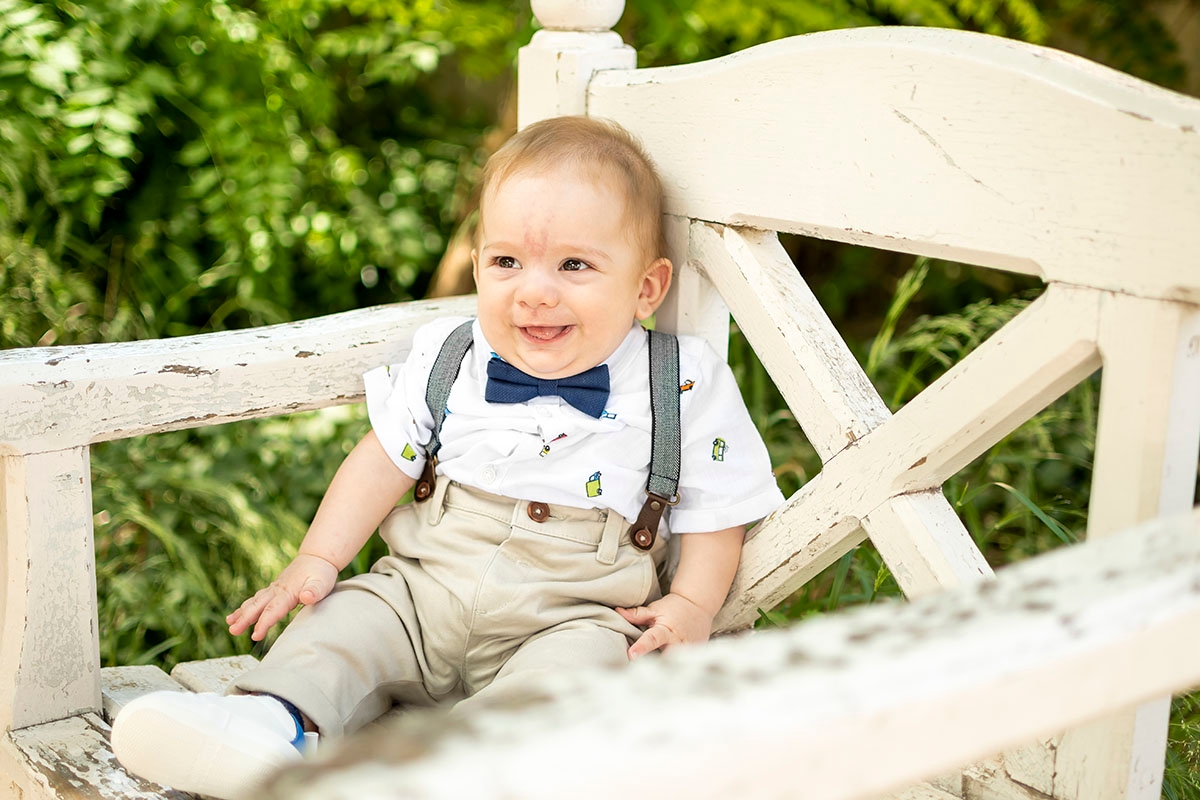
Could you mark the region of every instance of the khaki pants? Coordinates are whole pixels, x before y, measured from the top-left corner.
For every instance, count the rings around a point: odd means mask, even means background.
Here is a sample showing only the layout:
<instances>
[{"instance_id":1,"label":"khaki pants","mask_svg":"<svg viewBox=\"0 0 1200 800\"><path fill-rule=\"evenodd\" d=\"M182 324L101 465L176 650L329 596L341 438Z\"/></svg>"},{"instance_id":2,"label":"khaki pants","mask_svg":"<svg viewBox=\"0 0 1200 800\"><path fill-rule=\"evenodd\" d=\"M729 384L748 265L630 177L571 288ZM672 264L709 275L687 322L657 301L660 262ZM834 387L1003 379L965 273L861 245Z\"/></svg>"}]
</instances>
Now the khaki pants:
<instances>
[{"instance_id":1,"label":"khaki pants","mask_svg":"<svg viewBox=\"0 0 1200 800\"><path fill-rule=\"evenodd\" d=\"M616 513L512 500L441 480L428 502L397 507L379 528L391 552L364 574L340 583L326 599L298 614L257 667L239 677L231 691L271 693L289 700L310 718L326 737L354 731L386 712L395 703L424 706L533 688L545 674L584 666L626 663L626 649L640 633L612 609L645 604L661 595L657 571L663 556L661 544L648 554L630 545L627 522Z\"/></svg>"}]
</instances>

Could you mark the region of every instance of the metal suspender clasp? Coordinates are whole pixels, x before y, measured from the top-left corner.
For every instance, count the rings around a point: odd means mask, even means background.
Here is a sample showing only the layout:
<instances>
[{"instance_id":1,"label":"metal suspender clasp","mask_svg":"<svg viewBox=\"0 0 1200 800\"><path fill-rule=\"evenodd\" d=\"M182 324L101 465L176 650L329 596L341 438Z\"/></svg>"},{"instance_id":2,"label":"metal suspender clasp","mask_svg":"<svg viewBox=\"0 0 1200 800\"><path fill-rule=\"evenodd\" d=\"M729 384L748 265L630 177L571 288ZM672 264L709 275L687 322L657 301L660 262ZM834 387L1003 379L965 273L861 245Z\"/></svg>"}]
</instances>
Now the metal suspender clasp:
<instances>
[{"instance_id":1,"label":"metal suspender clasp","mask_svg":"<svg viewBox=\"0 0 1200 800\"><path fill-rule=\"evenodd\" d=\"M649 551L653 546L657 537L657 530L666 507L677 505L679 501L678 493L671 499L647 491L647 498L631 530L631 543L640 550Z\"/></svg>"},{"instance_id":2,"label":"metal suspender clasp","mask_svg":"<svg viewBox=\"0 0 1200 800\"><path fill-rule=\"evenodd\" d=\"M437 464L437 460L436 456L431 456L427 458L421 475L414 488L414 499L418 502L426 500L432 495L436 483L435 472Z\"/></svg>"}]
</instances>

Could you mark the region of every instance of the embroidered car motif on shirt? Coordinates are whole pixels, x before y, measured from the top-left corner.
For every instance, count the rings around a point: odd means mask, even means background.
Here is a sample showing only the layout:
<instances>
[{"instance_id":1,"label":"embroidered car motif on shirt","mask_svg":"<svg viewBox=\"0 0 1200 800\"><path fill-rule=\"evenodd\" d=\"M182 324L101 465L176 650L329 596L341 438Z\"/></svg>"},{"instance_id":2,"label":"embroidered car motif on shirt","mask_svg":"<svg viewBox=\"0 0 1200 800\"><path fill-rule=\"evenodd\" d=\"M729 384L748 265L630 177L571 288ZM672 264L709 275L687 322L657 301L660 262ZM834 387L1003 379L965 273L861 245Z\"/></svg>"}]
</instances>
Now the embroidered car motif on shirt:
<instances>
[{"instance_id":1,"label":"embroidered car motif on shirt","mask_svg":"<svg viewBox=\"0 0 1200 800\"><path fill-rule=\"evenodd\" d=\"M717 461L724 461L725 454L727 450L727 444L724 439L718 437L713 440L712 460Z\"/></svg>"},{"instance_id":2,"label":"embroidered car motif on shirt","mask_svg":"<svg viewBox=\"0 0 1200 800\"><path fill-rule=\"evenodd\" d=\"M590 477L585 486L588 497L597 497L602 495L602 489L600 481L601 474L598 470Z\"/></svg>"},{"instance_id":3,"label":"embroidered car motif on shirt","mask_svg":"<svg viewBox=\"0 0 1200 800\"><path fill-rule=\"evenodd\" d=\"M543 446L539 454L540 457L544 457L549 454L552 444L567 437L567 433L561 433L557 436L548 442L543 441Z\"/></svg>"},{"instance_id":4,"label":"embroidered car motif on shirt","mask_svg":"<svg viewBox=\"0 0 1200 800\"><path fill-rule=\"evenodd\" d=\"M417 454L409 443L406 443L402 451L401 456L408 461L415 461Z\"/></svg>"}]
</instances>

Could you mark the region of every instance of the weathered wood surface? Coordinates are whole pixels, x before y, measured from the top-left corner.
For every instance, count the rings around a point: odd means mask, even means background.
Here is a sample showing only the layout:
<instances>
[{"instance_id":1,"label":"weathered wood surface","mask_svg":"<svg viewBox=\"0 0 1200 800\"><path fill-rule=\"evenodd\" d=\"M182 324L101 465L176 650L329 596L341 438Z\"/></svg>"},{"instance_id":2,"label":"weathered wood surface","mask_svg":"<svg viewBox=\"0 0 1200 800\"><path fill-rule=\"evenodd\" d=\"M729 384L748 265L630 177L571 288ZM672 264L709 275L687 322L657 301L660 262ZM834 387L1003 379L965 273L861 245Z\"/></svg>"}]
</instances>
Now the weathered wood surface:
<instances>
[{"instance_id":1,"label":"weathered wood surface","mask_svg":"<svg viewBox=\"0 0 1200 800\"><path fill-rule=\"evenodd\" d=\"M89 459L86 447L25 456L0 456L0 701L0 732L99 709L99 648Z\"/></svg>"},{"instance_id":2,"label":"weathered wood surface","mask_svg":"<svg viewBox=\"0 0 1200 800\"><path fill-rule=\"evenodd\" d=\"M1101 309L1099 344L1104 366L1087 537L1104 536L1155 516L1179 513L1192 507L1200 436L1200 307L1120 295L1105 296ZM1162 766L1170 709L1169 697L1162 698L1066 733L1056 744L1054 796L1072 798L1126 798L1130 800L1157 800L1161 796Z\"/></svg>"},{"instance_id":3,"label":"weathered wood surface","mask_svg":"<svg viewBox=\"0 0 1200 800\"><path fill-rule=\"evenodd\" d=\"M101 690L104 720L110 723L125 705L136 698L153 691L223 692L236 677L257 663L257 659L249 655L243 655L180 663L176 665L169 676L156 666L150 665L111 667L101 669Z\"/></svg>"},{"instance_id":4,"label":"weathered wood surface","mask_svg":"<svg viewBox=\"0 0 1200 800\"><path fill-rule=\"evenodd\" d=\"M731 596L714 623L720 631L748 626L757 616L757 609L772 607L862 540L860 522L897 496L939 489L941 483L1098 367L1097 322L1100 299L1095 292L1051 284L1045 294L885 422L834 455L814 478L760 525L755 536L747 541Z\"/></svg>"},{"instance_id":5,"label":"weathered wood surface","mask_svg":"<svg viewBox=\"0 0 1200 800\"><path fill-rule=\"evenodd\" d=\"M172 790L129 774L117 763L109 745L110 723L129 701L151 691L223 691L231 680L257 662L251 655L179 663L169 676L157 667L150 665L104 668L101 672L104 718L91 712L6 733L0 748L0 790L10 789L2 796L33 800L191 800L193 795Z\"/></svg>"},{"instance_id":6,"label":"weathered wood surface","mask_svg":"<svg viewBox=\"0 0 1200 800\"><path fill-rule=\"evenodd\" d=\"M282 776L268 797L295 800L375 796L424 798L685 796L703 798L804 796L807 800L873 798L947 769L1156 696L1200 684L1200 514L1188 514L1032 559L1000 572L994 580L903 604L892 603L809 620L787 630L764 631L636 662L626 669L575 673L548 680L531 696L506 706L476 710L469 722L439 715L410 715L389 733L327 749L325 758Z\"/></svg>"},{"instance_id":7,"label":"weathered wood surface","mask_svg":"<svg viewBox=\"0 0 1200 800\"><path fill-rule=\"evenodd\" d=\"M158 667L153 665L138 665L101 668L101 679L102 716L110 724L129 702L145 694L155 691L185 691L184 687L170 677Z\"/></svg>"},{"instance_id":8,"label":"weathered wood surface","mask_svg":"<svg viewBox=\"0 0 1200 800\"><path fill-rule=\"evenodd\" d=\"M159 785L130 775L120 767L109 747L109 727L97 714L89 713L6 733L0 743L0 790L8 789L7 797L23 800L192 800L193 795L165 789Z\"/></svg>"},{"instance_id":9,"label":"weathered wood surface","mask_svg":"<svg viewBox=\"0 0 1200 800\"><path fill-rule=\"evenodd\" d=\"M643 139L665 176L669 213L712 222L791 232L1029 273L1046 279L1146 296L1200 302L1200 146L1200 102L1058 51L1004 39L954 30L890 27L823 32L773 42L707 62L651 69L600 71L588 87L587 113L619 121Z\"/></svg>"},{"instance_id":10,"label":"weathered wood surface","mask_svg":"<svg viewBox=\"0 0 1200 800\"><path fill-rule=\"evenodd\" d=\"M250 655L235 656L180 663L171 670L170 677L191 692L204 692L223 693L239 675L257 664L257 659Z\"/></svg>"},{"instance_id":11,"label":"weathered wood surface","mask_svg":"<svg viewBox=\"0 0 1200 800\"><path fill-rule=\"evenodd\" d=\"M151 341L0 351L0 455L45 452L131 436L318 408L362 400L362 373L376 365L399 362L407 355L414 330L424 323L444 315L476 313L473 296L375 307L269 327Z\"/></svg>"},{"instance_id":12,"label":"weathered wood surface","mask_svg":"<svg viewBox=\"0 0 1200 800\"><path fill-rule=\"evenodd\" d=\"M825 464L851 445L890 420L892 416L869 379L772 232L741 230L693 223L688 261L704 273L726 300L735 320L760 358L813 447ZM975 581L991 575L991 569L938 488L889 496L868 514L859 515L859 522L878 548L907 597Z\"/></svg>"},{"instance_id":13,"label":"weathered wood surface","mask_svg":"<svg viewBox=\"0 0 1200 800\"><path fill-rule=\"evenodd\" d=\"M898 792L892 793L885 797L878 800L961 800L960 796L954 795L928 785L923 785L907 788Z\"/></svg>"}]
</instances>

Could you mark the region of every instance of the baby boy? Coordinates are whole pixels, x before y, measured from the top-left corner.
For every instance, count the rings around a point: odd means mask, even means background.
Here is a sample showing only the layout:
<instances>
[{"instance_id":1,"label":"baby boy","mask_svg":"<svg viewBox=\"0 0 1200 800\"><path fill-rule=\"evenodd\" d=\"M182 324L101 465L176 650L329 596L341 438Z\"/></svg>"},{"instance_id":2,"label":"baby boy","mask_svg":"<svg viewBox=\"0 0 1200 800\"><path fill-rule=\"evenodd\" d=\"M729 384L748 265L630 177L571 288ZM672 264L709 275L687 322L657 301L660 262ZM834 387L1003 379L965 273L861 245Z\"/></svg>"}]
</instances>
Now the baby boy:
<instances>
[{"instance_id":1,"label":"baby boy","mask_svg":"<svg viewBox=\"0 0 1200 800\"><path fill-rule=\"evenodd\" d=\"M662 235L663 189L652 164L635 139L615 124L567 116L528 125L489 160L483 176L480 225L472 257L478 293L478 319L440 319L418 330L407 361L365 374L370 430L338 469L293 562L228 617L231 632L259 640L298 605L305 605L257 667L240 676L227 695L155 692L129 704L112 727L113 752L130 771L181 790L228 798L244 796L273 770L298 758L306 730L337 737L369 723L394 705L470 704L532 685L548 672L622 663L654 651L706 640L735 575L746 526L782 503L765 451L727 366L700 338L652 334L639 325L659 308L673 278ZM336 578L377 528L390 550L368 573L337 584ZM665 596L659 586L667 536L678 537L678 562ZM396 506L414 488L418 502Z\"/></svg>"}]
</instances>

